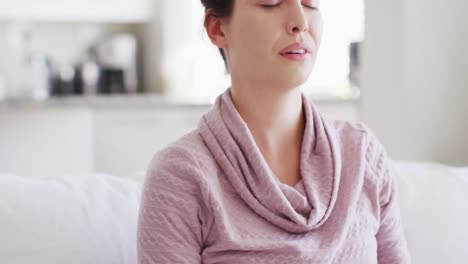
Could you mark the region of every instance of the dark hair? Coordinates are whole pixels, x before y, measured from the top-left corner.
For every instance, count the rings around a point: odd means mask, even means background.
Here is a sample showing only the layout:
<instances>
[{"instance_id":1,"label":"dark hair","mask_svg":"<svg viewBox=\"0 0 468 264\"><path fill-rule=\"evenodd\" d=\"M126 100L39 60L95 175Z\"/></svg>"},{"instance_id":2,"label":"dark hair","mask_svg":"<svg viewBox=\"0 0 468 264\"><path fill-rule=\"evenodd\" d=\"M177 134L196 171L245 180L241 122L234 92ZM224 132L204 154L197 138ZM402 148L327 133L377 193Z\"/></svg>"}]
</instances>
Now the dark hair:
<instances>
[{"instance_id":1,"label":"dark hair","mask_svg":"<svg viewBox=\"0 0 468 264\"><path fill-rule=\"evenodd\" d=\"M201 2L205 8L205 12L209 9L213 10L211 14L212 15L219 18L226 17L230 17L233 11L234 3L235 0L201 0ZM219 48L219 51L222 57L226 67L226 70L229 71L227 63L225 54L223 50L224 49ZM204 25L206 21L206 17L205 16L205 20Z\"/></svg>"}]
</instances>

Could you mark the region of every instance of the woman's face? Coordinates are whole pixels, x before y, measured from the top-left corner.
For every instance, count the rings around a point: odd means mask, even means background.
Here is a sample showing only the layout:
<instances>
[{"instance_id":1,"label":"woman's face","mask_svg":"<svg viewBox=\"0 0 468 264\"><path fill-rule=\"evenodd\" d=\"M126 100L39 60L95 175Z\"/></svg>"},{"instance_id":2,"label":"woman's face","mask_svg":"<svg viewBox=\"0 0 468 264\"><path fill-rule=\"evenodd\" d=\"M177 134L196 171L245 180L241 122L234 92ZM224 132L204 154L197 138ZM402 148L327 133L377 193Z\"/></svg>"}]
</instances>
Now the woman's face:
<instances>
[{"instance_id":1,"label":"woman's face","mask_svg":"<svg viewBox=\"0 0 468 264\"><path fill-rule=\"evenodd\" d=\"M232 15L222 26L226 42L224 48L228 58L228 63L233 83L237 80L263 85L274 86L281 88L297 87L305 82L313 69L320 43L322 32L322 18L318 6L318 0L235 0L234 9ZM290 54L284 53L291 44L299 44L306 47L306 54ZM295 50L303 48L299 46Z\"/></svg>"}]
</instances>

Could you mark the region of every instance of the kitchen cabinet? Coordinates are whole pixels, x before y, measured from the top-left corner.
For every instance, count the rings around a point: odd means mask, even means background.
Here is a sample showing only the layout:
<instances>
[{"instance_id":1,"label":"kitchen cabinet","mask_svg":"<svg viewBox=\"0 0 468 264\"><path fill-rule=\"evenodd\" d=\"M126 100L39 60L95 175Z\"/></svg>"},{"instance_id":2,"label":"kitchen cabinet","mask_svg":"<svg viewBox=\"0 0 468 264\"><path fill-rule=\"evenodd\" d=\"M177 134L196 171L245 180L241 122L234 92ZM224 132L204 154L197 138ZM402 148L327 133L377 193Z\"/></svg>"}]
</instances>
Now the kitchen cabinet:
<instances>
[{"instance_id":1,"label":"kitchen cabinet","mask_svg":"<svg viewBox=\"0 0 468 264\"><path fill-rule=\"evenodd\" d=\"M15 21L15 20L24 21L66 22L112 22L121 23L144 22L149 21L152 15L154 1L148 0L39 0L2 0L0 4L0 20Z\"/></svg>"},{"instance_id":2,"label":"kitchen cabinet","mask_svg":"<svg viewBox=\"0 0 468 264\"><path fill-rule=\"evenodd\" d=\"M94 170L93 149L92 112L87 109L76 108L70 109L42 109L38 111L26 108L0 111L0 173L11 173L28 176L49 176L73 173L86 173Z\"/></svg>"},{"instance_id":3,"label":"kitchen cabinet","mask_svg":"<svg viewBox=\"0 0 468 264\"><path fill-rule=\"evenodd\" d=\"M94 138L96 170L100 172L107 172L118 176L133 177L137 177L144 173L153 155L165 146L170 143L196 128L199 120L202 116L210 107L204 107L172 108L148 109L105 109L96 111L94 117L94 124L95 140Z\"/></svg>"},{"instance_id":4,"label":"kitchen cabinet","mask_svg":"<svg viewBox=\"0 0 468 264\"><path fill-rule=\"evenodd\" d=\"M11 173L29 176L47 176L96 172L110 173L117 176L128 177L137 177L137 174L145 171L153 155L169 143L196 128L199 120L210 107L206 106L174 107L67 107L50 106L40 107L24 107L9 109L0 109L0 173Z\"/></svg>"}]
</instances>

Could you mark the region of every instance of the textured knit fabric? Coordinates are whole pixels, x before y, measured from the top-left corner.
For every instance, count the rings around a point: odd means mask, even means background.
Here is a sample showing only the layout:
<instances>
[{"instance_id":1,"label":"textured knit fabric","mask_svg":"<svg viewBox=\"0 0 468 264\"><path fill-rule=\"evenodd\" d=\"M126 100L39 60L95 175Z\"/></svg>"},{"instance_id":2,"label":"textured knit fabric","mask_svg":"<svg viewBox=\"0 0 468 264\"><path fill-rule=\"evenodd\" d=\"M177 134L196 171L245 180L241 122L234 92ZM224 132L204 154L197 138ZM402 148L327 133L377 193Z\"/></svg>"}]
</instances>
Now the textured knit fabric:
<instances>
[{"instance_id":1,"label":"textured knit fabric","mask_svg":"<svg viewBox=\"0 0 468 264\"><path fill-rule=\"evenodd\" d=\"M392 164L384 149L370 130L362 123L355 124L345 121L330 121L324 118L313 103L302 94L303 108L305 112L306 122L301 151L300 168L302 179L293 187L279 181L267 164L256 144L248 127L234 106L229 88L216 101L212 109L203 116L197 129L167 147L155 155L149 167L143 191L138 230L138 254L140 264L167 263L239 263L243 264L284 263L354 263L358 264L377 263L397 264L410 262L396 199L396 186Z\"/></svg>"}]
</instances>

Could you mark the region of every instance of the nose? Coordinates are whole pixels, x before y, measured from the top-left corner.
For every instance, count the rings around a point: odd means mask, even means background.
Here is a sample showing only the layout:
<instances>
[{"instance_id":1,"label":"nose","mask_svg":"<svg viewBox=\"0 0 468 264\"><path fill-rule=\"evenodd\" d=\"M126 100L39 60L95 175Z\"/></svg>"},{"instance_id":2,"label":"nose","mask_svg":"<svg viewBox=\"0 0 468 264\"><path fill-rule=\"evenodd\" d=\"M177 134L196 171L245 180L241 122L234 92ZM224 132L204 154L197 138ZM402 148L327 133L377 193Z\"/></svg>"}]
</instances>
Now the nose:
<instances>
[{"instance_id":1,"label":"nose","mask_svg":"<svg viewBox=\"0 0 468 264\"><path fill-rule=\"evenodd\" d=\"M297 1L291 1L289 16L289 21L287 27L288 32L293 35L307 31L309 27L308 22L308 20L304 11L304 7L302 5L301 0Z\"/></svg>"}]
</instances>

